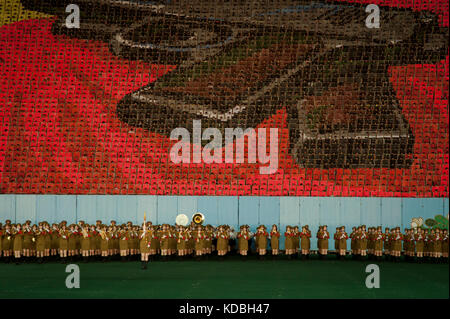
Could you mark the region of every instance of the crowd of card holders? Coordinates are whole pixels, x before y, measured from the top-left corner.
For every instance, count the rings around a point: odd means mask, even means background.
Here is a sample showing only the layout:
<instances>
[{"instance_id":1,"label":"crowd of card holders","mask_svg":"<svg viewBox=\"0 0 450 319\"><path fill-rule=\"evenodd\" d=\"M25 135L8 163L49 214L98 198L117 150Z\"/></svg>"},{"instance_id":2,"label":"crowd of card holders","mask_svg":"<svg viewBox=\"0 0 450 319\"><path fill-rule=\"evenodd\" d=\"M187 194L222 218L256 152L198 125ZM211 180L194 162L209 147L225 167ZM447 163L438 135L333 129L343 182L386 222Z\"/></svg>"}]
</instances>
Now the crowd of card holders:
<instances>
[{"instance_id":1,"label":"crowd of card holders","mask_svg":"<svg viewBox=\"0 0 450 319\"><path fill-rule=\"evenodd\" d=\"M178 67L152 83L128 91L119 99L103 90L102 81L112 81L114 74L109 65L101 75L91 73L89 64L80 57L73 60L86 63L74 66L72 71L77 79L71 85L89 87L89 96L58 98L57 107L53 102L38 110L32 100L38 95L32 92L26 97L16 92L15 87L26 87L28 83L18 83L14 76L1 82L0 97L10 105L20 106L21 111L0 108L2 117L14 113L17 117L2 126L6 135L1 142L4 164L2 170L1 193L156 194L370 196L448 196L448 86L448 30L429 5L427 12L381 6L381 29L368 29L364 23L367 13L364 5L329 2L293 1L152 1L80 0L80 28L67 28L66 19L69 14L65 9L72 1L56 0L22 0L14 2L25 19L36 17L23 12L35 12L38 17L51 17L51 33L56 41L79 40L98 41L97 56L108 54L111 61L124 60ZM270 119L273 126L279 128L280 146L279 171L271 176L256 175L249 164L174 165L167 154L169 133L176 127L191 129L193 119L201 119L203 127L230 128L255 127ZM147 139L148 134L102 134L110 115L100 118L94 129L77 109L87 103L118 104L112 115L121 120L108 123L109 130L156 133L156 138ZM434 97L420 96L427 88L417 88L407 79L432 74L434 69L435 78L430 78L428 88L434 87ZM390 66L424 64L417 73L396 78ZM33 128L28 139L23 131L28 124L22 114L40 114L44 120ZM12 36L6 24L0 31L0 39L6 41ZM45 77L29 81L45 85L53 80ZM61 155L59 138L63 140L69 154ZM49 46L36 37L34 47ZM54 116L61 121L58 126L48 120ZM424 101L411 105L407 102L417 98ZM6 68L10 60L1 59L0 63ZM443 66L447 73L440 74L437 70ZM61 130L53 138L53 130ZM286 117L279 115L284 108ZM5 18L2 23L13 23Z\"/></svg>"}]
</instances>

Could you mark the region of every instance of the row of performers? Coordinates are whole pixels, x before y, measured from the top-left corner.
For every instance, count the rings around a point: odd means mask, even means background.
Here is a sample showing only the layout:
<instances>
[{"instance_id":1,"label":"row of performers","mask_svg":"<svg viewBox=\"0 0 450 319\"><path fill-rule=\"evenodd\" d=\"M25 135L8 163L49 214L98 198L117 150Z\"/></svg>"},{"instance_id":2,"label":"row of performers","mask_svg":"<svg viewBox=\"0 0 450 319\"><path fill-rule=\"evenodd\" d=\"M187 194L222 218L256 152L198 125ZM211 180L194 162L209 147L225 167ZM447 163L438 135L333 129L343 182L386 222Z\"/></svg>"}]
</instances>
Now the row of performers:
<instances>
[{"instance_id":1,"label":"row of performers","mask_svg":"<svg viewBox=\"0 0 450 319\"><path fill-rule=\"evenodd\" d=\"M122 260L133 259L140 254L143 264L157 255L161 255L164 260L173 254L181 257L195 255L198 259L204 255L208 256L215 250L220 259L235 249L245 259L251 246L251 241L254 240L257 254L263 258L267 253L267 249L270 244L272 257L279 255L279 251L281 233L275 224L269 231L261 224L253 234L248 225L242 225L237 233L229 225L222 225L217 227L192 224L190 226L156 225L146 221L141 227L130 223L118 225L113 220L108 227L99 220L95 224L89 225L81 221L77 224L67 225L66 220L57 225L43 222L33 226L29 220L24 224L13 224L8 220L3 227L0 223L0 254L7 262L14 256L17 263L23 258L37 257L39 262L49 257L59 255L63 263L76 256L82 256L86 262L96 256L103 257L104 261L114 256L120 256ZM351 240L352 257L360 259L380 259L384 254L388 259L399 260L403 250L406 259L410 260L416 257L420 261L423 257L435 260L448 260L448 231L439 229L406 229L402 234L399 227L382 231L381 227L369 227L366 231L366 226L354 227L348 236L344 226L336 228L334 235L335 251L342 260L347 253L347 241ZM303 259L309 258L311 247L311 232L307 224L301 228L297 226L287 226L284 234L285 254L290 258L297 257L300 252ZM330 234L326 226L320 226L316 235L319 257L324 258L328 253Z\"/></svg>"}]
</instances>

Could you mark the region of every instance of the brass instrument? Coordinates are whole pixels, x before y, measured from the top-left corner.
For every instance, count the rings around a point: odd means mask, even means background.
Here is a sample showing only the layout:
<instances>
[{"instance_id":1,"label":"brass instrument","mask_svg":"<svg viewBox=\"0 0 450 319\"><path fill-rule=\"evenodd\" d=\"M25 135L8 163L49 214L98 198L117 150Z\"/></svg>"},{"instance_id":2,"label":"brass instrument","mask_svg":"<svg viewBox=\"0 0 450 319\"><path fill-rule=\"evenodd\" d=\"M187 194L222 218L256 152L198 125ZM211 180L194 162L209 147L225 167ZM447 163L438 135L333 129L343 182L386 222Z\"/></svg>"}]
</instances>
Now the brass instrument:
<instances>
[{"instance_id":1,"label":"brass instrument","mask_svg":"<svg viewBox=\"0 0 450 319\"><path fill-rule=\"evenodd\" d=\"M195 213L192 217L192 221L195 223L193 224L200 225L204 222L205 218L203 214L201 213Z\"/></svg>"},{"instance_id":2,"label":"brass instrument","mask_svg":"<svg viewBox=\"0 0 450 319\"><path fill-rule=\"evenodd\" d=\"M106 234L105 230L102 229L100 232L101 237L104 241L106 238Z\"/></svg>"}]
</instances>

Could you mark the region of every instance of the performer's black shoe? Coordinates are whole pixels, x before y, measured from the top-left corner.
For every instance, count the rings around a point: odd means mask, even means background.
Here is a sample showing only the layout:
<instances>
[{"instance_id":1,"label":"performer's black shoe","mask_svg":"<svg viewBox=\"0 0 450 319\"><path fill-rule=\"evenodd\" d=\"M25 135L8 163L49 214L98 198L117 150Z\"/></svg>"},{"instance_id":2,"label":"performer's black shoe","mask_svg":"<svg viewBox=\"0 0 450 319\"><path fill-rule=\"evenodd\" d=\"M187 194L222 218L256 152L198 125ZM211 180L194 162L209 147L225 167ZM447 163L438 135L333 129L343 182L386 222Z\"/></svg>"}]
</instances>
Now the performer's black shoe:
<instances>
[{"instance_id":1,"label":"performer's black shoe","mask_svg":"<svg viewBox=\"0 0 450 319\"><path fill-rule=\"evenodd\" d=\"M15 258L15 264L18 265L22 262L21 261L20 258Z\"/></svg>"},{"instance_id":2,"label":"performer's black shoe","mask_svg":"<svg viewBox=\"0 0 450 319\"><path fill-rule=\"evenodd\" d=\"M304 260L302 261L306 260L306 255L304 254L301 255L301 260Z\"/></svg>"}]
</instances>

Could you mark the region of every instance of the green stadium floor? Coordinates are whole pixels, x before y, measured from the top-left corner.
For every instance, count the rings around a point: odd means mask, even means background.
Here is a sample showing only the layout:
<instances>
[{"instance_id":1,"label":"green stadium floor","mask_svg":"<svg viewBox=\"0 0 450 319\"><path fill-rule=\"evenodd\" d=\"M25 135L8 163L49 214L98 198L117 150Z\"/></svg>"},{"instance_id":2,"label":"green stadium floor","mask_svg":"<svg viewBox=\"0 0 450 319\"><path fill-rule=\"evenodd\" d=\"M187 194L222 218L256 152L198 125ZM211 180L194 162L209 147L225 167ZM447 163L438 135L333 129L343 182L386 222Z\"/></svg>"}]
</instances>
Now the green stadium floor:
<instances>
[{"instance_id":1,"label":"green stadium floor","mask_svg":"<svg viewBox=\"0 0 450 319\"><path fill-rule=\"evenodd\" d=\"M66 275L65 265L55 262L43 264L0 264L0 298L449 298L449 264L425 264L380 262L380 289L368 289L365 285L366 276L365 267L369 262L351 261L336 261L332 255L326 262L313 259L307 261L295 260L272 260L260 261L252 257L244 263L235 256L230 256L228 260L221 262L216 260L200 261L158 261L148 264L148 270L140 270L141 262L133 261L124 263L117 261L104 263L98 262L80 263L80 289L66 289L65 284Z\"/></svg>"}]
</instances>

